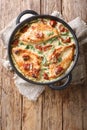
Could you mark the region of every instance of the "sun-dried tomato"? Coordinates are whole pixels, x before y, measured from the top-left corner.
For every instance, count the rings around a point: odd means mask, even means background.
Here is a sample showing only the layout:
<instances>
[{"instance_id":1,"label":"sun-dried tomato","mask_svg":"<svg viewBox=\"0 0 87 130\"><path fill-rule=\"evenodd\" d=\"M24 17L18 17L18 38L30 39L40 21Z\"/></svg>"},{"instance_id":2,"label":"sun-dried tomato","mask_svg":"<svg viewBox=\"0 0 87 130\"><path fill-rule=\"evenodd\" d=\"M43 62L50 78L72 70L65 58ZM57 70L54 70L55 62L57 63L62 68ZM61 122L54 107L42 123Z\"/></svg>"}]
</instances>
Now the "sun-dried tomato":
<instances>
[{"instance_id":1,"label":"sun-dried tomato","mask_svg":"<svg viewBox=\"0 0 87 130\"><path fill-rule=\"evenodd\" d=\"M35 48L40 50L41 51L42 51L42 47L40 45L36 45Z\"/></svg>"},{"instance_id":2,"label":"sun-dried tomato","mask_svg":"<svg viewBox=\"0 0 87 130\"><path fill-rule=\"evenodd\" d=\"M57 23L55 20L50 20L50 25L53 27L55 27Z\"/></svg>"},{"instance_id":3,"label":"sun-dried tomato","mask_svg":"<svg viewBox=\"0 0 87 130\"><path fill-rule=\"evenodd\" d=\"M39 72L41 70L34 68L32 72L32 77L37 78L38 78Z\"/></svg>"},{"instance_id":4,"label":"sun-dried tomato","mask_svg":"<svg viewBox=\"0 0 87 130\"><path fill-rule=\"evenodd\" d=\"M43 32L38 32L37 34L36 32L36 37L39 38L43 38L44 36Z\"/></svg>"},{"instance_id":5,"label":"sun-dried tomato","mask_svg":"<svg viewBox=\"0 0 87 130\"><path fill-rule=\"evenodd\" d=\"M19 31L23 33L27 31L29 27L28 26L28 25L25 26Z\"/></svg>"},{"instance_id":6,"label":"sun-dried tomato","mask_svg":"<svg viewBox=\"0 0 87 130\"><path fill-rule=\"evenodd\" d=\"M12 41L12 45L16 45L14 46L18 45L18 41L19 43L18 39L16 39Z\"/></svg>"},{"instance_id":7,"label":"sun-dried tomato","mask_svg":"<svg viewBox=\"0 0 87 130\"><path fill-rule=\"evenodd\" d=\"M61 73L62 70L63 72L63 67L59 66L57 66L55 72L57 76L60 72Z\"/></svg>"},{"instance_id":8,"label":"sun-dried tomato","mask_svg":"<svg viewBox=\"0 0 87 130\"><path fill-rule=\"evenodd\" d=\"M69 37L65 39L61 38L62 42L66 43L70 43L71 41L70 37Z\"/></svg>"},{"instance_id":9,"label":"sun-dried tomato","mask_svg":"<svg viewBox=\"0 0 87 130\"><path fill-rule=\"evenodd\" d=\"M23 60L25 61L29 60L30 56L29 58L29 55L23 55Z\"/></svg>"},{"instance_id":10,"label":"sun-dried tomato","mask_svg":"<svg viewBox=\"0 0 87 130\"><path fill-rule=\"evenodd\" d=\"M49 49L51 46L52 48L52 45L48 45L43 47L43 51L45 51Z\"/></svg>"},{"instance_id":11,"label":"sun-dried tomato","mask_svg":"<svg viewBox=\"0 0 87 130\"><path fill-rule=\"evenodd\" d=\"M34 26L31 26L33 30L37 27Z\"/></svg>"},{"instance_id":12,"label":"sun-dried tomato","mask_svg":"<svg viewBox=\"0 0 87 130\"><path fill-rule=\"evenodd\" d=\"M24 70L30 70L30 64L26 63L28 64L24 64L23 66Z\"/></svg>"},{"instance_id":13,"label":"sun-dried tomato","mask_svg":"<svg viewBox=\"0 0 87 130\"><path fill-rule=\"evenodd\" d=\"M49 80L48 74L45 72L43 76L44 76L44 79Z\"/></svg>"},{"instance_id":14,"label":"sun-dried tomato","mask_svg":"<svg viewBox=\"0 0 87 130\"><path fill-rule=\"evenodd\" d=\"M67 32L68 30L61 24L60 23L59 28L60 32Z\"/></svg>"}]
</instances>

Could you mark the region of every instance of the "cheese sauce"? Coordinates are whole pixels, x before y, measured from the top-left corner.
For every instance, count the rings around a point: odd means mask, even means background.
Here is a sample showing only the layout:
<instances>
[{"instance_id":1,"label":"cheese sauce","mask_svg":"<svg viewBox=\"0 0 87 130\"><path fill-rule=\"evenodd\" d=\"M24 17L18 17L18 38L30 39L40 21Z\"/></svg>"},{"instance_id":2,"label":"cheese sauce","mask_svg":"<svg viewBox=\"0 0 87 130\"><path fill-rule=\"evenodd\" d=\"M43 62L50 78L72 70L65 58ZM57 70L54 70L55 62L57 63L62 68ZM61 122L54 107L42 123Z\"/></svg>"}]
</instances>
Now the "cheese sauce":
<instances>
[{"instance_id":1,"label":"cheese sauce","mask_svg":"<svg viewBox=\"0 0 87 130\"><path fill-rule=\"evenodd\" d=\"M11 44L12 52L12 58L15 65L15 66L19 72L27 78L34 81L41 82L47 82L51 81L56 80L68 70L72 64L74 59L75 51L75 41L73 36L69 30L63 24L53 20L47 19L40 19L40 18L36 20L24 25L21 29L19 29L15 35L13 40Z\"/></svg>"}]
</instances>

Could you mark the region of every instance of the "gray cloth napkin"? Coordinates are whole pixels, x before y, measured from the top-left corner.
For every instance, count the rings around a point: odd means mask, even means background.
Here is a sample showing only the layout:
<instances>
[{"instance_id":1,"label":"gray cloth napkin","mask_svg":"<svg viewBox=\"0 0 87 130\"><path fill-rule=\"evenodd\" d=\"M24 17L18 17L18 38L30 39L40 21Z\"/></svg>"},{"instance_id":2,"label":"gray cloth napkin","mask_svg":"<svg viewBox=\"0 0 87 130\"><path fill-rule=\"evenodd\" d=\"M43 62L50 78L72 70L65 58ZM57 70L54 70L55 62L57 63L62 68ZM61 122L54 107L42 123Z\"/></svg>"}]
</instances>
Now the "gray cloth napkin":
<instances>
[{"instance_id":1,"label":"gray cloth napkin","mask_svg":"<svg viewBox=\"0 0 87 130\"><path fill-rule=\"evenodd\" d=\"M86 24L81 18L77 17L77 18L68 23L72 27L76 34L79 42L80 50L80 55L78 61L78 62L72 73L72 83L70 83L74 85L78 84L82 84L85 81L86 77L85 64L83 48L83 44L86 44L87 42L87 26ZM15 85L18 89L21 94L25 96L30 100L34 100L33 101L37 100L37 99L41 93L45 90L45 86L41 85L37 85L29 83L19 77L18 75L14 74L14 81ZM3 39L3 43L5 48L5 55L3 59L0 59L1 62L6 69L10 69L11 71L11 67L10 64L8 60L7 51L8 41L10 36L16 25L16 18L12 20L13 21L8 24L10 25L7 25L5 29L4 29L0 32L1 36L0 34L2 41ZM59 18L63 19L62 15L59 12L55 11L50 15L52 15L57 17L61 17ZM21 19L21 21L22 21L27 18L32 16L29 14L24 15Z\"/></svg>"}]
</instances>

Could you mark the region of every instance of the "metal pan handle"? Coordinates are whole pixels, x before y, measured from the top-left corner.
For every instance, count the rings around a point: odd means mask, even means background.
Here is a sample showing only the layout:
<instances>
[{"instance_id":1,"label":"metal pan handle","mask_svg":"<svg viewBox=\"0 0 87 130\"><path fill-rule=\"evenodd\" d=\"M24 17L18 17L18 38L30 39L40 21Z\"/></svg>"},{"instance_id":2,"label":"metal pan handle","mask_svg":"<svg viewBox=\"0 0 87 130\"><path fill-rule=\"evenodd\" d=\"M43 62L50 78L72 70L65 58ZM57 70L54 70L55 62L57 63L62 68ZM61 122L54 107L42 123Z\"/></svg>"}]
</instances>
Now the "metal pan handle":
<instances>
[{"instance_id":1,"label":"metal pan handle","mask_svg":"<svg viewBox=\"0 0 87 130\"><path fill-rule=\"evenodd\" d=\"M21 17L26 14L38 15L38 13L32 10L26 10L22 12L18 15L18 16L16 20L16 24L19 24L20 22Z\"/></svg>"},{"instance_id":2,"label":"metal pan handle","mask_svg":"<svg viewBox=\"0 0 87 130\"><path fill-rule=\"evenodd\" d=\"M64 84L63 84L59 86L54 85L56 84L51 84L47 86L55 90L61 90L67 87L70 83L72 79L72 74L70 73L67 77L67 78Z\"/></svg>"}]
</instances>

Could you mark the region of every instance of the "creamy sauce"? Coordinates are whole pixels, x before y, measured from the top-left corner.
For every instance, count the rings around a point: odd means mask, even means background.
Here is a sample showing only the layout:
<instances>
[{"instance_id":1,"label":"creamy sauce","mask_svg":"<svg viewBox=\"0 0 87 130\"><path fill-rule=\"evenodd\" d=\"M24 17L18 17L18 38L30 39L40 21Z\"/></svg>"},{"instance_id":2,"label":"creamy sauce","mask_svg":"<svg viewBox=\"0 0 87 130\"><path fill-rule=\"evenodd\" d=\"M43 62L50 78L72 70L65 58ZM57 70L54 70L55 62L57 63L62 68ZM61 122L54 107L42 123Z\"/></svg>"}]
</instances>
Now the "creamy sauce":
<instances>
[{"instance_id":1,"label":"creamy sauce","mask_svg":"<svg viewBox=\"0 0 87 130\"><path fill-rule=\"evenodd\" d=\"M72 66L73 62L73 58L75 54L75 41L72 34L71 33L64 25L58 22L48 19L39 19L35 21L34 21L31 23L26 24L24 27L19 30L18 31L15 35L12 44L12 59L18 71L27 78L34 81L40 82L44 82L55 81L66 73L67 73L70 67ZM25 56L25 60L24 62L23 60L23 54L24 52L18 54L17 49L15 53L14 49L17 47L19 49L20 49L23 51L25 50L26 53L31 52L36 55L42 58L39 66L40 66L39 70L38 70L39 72L34 71L33 73L33 69L37 69L33 63L33 67L30 68L30 64L32 63L32 61L30 62L28 58L28 61ZM38 28L36 31L35 29L34 31L35 27L34 25L35 23L40 24L40 23L45 24L50 27L46 30L41 30L41 27L37 33ZM23 70L27 68L22 68L25 66L20 67L19 63L20 59L23 63L23 65L27 63L28 65L29 63L29 69L25 70ZM52 66L53 64L54 68L50 69L51 64ZM33 30L33 35L31 35L31 34ZM17 58L18 56L19 60L17 60L16 56ZM63 63L64 59L66 62ZM31 28L33 25L33 29ZM61 47L62 49L61 51L60 49ZM18 55L22 55L22 57L20 56ZM66 48L69 47L68 49ZM59 52L55 52L56 51L57 51ZM31 72L32 70L32 73L30 73ZM30 32L29 30L30 28ZM41 40L42 38L42 42ZM40 42L37 42L38 41ZM59 51L58 50L59 48ZM20 57L22 58L19 58ZM29 73L28 72L29 70Z\"/></svg>"}]
</instances>

